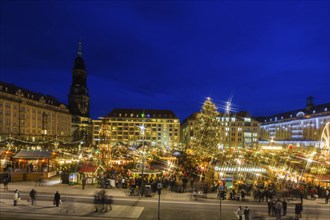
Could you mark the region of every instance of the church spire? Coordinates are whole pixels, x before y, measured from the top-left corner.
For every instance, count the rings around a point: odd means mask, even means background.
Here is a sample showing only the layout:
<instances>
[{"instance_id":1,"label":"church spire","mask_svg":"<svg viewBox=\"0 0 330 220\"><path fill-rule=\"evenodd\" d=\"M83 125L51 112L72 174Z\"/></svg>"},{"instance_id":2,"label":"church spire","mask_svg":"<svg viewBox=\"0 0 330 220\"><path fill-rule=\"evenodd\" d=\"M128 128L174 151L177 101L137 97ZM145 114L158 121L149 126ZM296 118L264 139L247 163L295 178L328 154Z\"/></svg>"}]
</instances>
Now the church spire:
<instances>
[{"instance_id":1,"label":"church spire","mask_svg":"<svg viewBox=\"0 0 330 220\"><path fill-rule=\"evenodd\" d=\"M80 57L82 57L82 43L83 42L79 41L78 46L77 56Z\"/></svg>"}]
</instances>

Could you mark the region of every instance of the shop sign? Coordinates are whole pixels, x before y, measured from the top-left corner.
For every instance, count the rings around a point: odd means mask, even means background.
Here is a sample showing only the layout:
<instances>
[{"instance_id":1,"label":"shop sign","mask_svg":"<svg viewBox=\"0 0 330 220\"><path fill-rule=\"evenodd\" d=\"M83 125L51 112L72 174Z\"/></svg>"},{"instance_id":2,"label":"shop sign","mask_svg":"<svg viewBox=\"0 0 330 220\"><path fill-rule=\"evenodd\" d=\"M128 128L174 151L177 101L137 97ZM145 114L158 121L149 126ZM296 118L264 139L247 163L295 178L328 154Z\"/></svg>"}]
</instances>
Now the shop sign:
<instances>
[{"instance_id":1,"label":"shop sign","mask_svg":"<svg viewBox=\"0 0 330 220\"><path fill-rule=\"evenodd\" d=\"M222 172L230 173L241 172L248 172L261 173L265 173L268 171L264 168L256 167L223 167L215 166L215 171Z\"/></svg>"}]
</instances>

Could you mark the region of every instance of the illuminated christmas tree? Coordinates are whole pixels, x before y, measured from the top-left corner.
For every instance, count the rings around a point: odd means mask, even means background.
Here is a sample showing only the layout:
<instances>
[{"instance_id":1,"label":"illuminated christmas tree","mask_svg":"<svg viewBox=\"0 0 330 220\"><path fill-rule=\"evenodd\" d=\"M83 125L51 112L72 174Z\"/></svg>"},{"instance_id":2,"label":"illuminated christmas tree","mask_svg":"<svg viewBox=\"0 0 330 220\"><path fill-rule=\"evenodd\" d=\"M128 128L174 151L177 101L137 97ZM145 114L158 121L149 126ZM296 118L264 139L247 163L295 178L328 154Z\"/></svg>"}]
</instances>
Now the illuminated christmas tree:
<instances>
[{"instance_id":1,"label":"illuminated christmas tree","mask_svg":"<svg viewBox=\"0 0 330 220\"><path fill-rule=\"evenodd\" d=\"M213 161L214 156L218 153L219 149L218 150L218 145L220 141L220 126L218 117L219 113L216 105L212 102L211 98L208 97L204 103L200 112L197 116L196 120L195 129L196 129L194 137L191 143L191 148L193 152L193 159L200 165L204 163L208 165L205 168L205 178L208 183L212 183L213 179L214 172Z\"/></svg>"}]
</instances>

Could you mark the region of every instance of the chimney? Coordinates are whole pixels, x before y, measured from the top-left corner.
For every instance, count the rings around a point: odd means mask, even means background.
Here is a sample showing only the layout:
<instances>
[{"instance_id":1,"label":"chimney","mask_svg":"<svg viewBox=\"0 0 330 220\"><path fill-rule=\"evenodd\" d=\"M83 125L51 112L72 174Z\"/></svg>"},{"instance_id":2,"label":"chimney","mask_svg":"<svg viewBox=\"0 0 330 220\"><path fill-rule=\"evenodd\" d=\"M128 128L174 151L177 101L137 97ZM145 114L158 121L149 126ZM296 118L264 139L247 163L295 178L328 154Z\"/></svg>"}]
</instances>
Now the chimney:
<instances>
[{"instance_id":1,"label":"chimney","mask_svg":"<svg viewBox=\"0 0 330 220\"><path fill-rule=\"evenodd\" d=\"M314 97L311 96L307 98L306 101L306 111L311 111L314 107Z\"/></svg>"}]
</instances>

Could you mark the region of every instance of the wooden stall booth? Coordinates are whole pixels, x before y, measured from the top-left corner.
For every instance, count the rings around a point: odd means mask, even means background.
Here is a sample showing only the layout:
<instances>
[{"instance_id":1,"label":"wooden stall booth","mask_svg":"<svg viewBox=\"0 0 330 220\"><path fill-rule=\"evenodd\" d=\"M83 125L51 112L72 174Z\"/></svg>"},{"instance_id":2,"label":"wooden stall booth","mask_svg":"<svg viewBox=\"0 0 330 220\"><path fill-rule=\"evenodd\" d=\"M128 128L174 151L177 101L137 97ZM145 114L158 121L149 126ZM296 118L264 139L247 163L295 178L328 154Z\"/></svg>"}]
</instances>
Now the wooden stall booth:
<instances>
[{"instance_id":1,"label":"wooden stall booth","mask_svg":"<svg viewBox=\"0 0 330 220\"><path fill-rule=\"evenodd\" d=\"M97 166L89 164L85 164L79 169L78 173L79 173L78 183L80 183L82 182L82 178L85 177L86 179L86 184L93 184L97 183L97 178L99 170L100 171L102 171L103 173L104 169L101 165Z\"/></svg>"},{"instance_id":2,"label":"wooden stall booth","mask_svg":"<svg viewBox=\"0 0 330 220\"><path fill-rule=\"evenodd\" d=\"M13 164L12 181L21 181L23 180L34 181L51 177L56 175L56 170L55 155L52 151L40 150L20 150L13 158Z\"/></svg>"}]
</instances>

